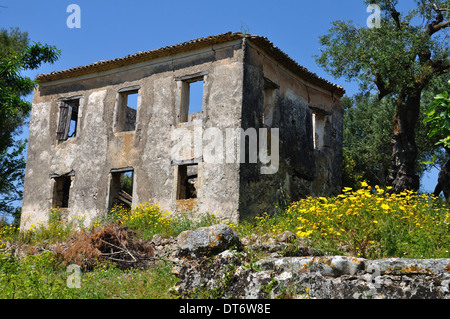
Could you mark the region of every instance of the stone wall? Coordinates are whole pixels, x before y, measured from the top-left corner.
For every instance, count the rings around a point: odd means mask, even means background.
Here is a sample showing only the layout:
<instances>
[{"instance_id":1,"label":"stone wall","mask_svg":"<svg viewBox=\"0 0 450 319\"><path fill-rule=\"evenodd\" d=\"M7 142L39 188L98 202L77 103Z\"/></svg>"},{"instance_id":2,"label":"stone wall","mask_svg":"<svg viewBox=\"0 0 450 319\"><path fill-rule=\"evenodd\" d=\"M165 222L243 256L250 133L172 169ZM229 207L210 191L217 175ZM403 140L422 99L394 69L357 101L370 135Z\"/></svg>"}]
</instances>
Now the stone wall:
<instances>
[{"instance_id":1,"label":"stone wall","mask_svg":"<svg viewBox=\"0 0 450 319\"><path fill-rule=\"evenodd\" d=\"M27 229L40 222L47 222L49 209L52 205L54 181L50 176L73 172L67 215L72 219L82 218L88 226L93 220L102 218L109 209L111 169L134 168L133 206L150 201L171 212L183 211L176 199L176 168L171 162L171 148L176 142L171 140L173 131L191 123L178 123L181 78L204 72L203 120L201 124L203 128L214 127L222 129L240 127L243 69L242 40L225 43L118 68L110 71L41 84L34 92L29 131L29 137L22 212L21 229ZM238 220L239 163L224 164L201 163L202 180L207 184L201 188L192 208L194 214L220 212L231 220ZM62 141L56 140L60 111L58 100L79 96L80 100L76 137ZM135 131L116 131L117 114L122 91L128 88L139 91Z\"/></svg>"},{"instance_id":2,"label":"stone wall","mask_svg":"<svg viewBox=\"0 0 450 319\"><path fill-rule=\"evenodd\" d=\"M213 298L254 299L288 298L317 299L450 299L450 259L432 259L426 260L394 258L374 260L344 256L326 256L310 248L291 243L294 234L266 241L245 239L239 240L238 236L229 227L222 225L204 228L180 234L178 238L178 256L175 260L176 266L173 272L181 279L173 291L185 298Z\"/></svg>"},{"instance_id":3,"label":"stone wall","mask_svg":"<svg viewBox=\"0 0 450 319\"><path fill-rule=\"evenodd\" d=\"M63 198L69 198L63 208L66 218L83 220L86 227L95 220L103 218L111 208L118 188L116 174L132 174L132 194L128 194L126 204L131 206L151 202L172 213L185 213L195 217L215 213L232 222L264 213L275 213L290 203L308 195L331 195L340 189L340 168L342 157L342 109L339 98L344 94L343 89L324 80L302 68L264 38L229 33L216 38L200 40L109 61L102 61L86 66L40 76L40 84L34 92L30 124L21 224L21 230L49 221L49 208L62 201L55 198L56 178L70 176L70 187L64 188ZM261 159L277 155L264 156L259 145L258 158L250 163L240 159L241 130L253 129L258 134L252 140L266 140L258 129L265 129L271 142L279 141L279 162L275 173L263 174ZM202 110L189 113L190 85L196 82L203 82ZM184 189L188 189L184 172L188 165L194 166L197 173L189 182L195 189L196 196L181 195ZM198 154L190 144L199 128L204 151ZM172 159L180 134L184 141L182 158ZM318 112L327 120L314 126L321 129L314 134L312 115ZM214 161L206 160L209 144L215 144L211 153L223 153ZM67 134L72 120L76 122L75 134ZM136 106L127 104L130 95L137 96ZM320 141L314 149L315 134Z\"/></svg>"},{"instance_id":4,"label":"stone wall","mask_svg":"<svg viewBox=\"0 0 450 319\"><path fill-rule=\"evenodd\" d=\"M265 175L260 173L261 163L253 164L240 164L240 211L258 214L266 212L270 214L277 213L277 209L307 196L319 196L340 193L341 183L340 171L342 160L343 109L337 96L299 78L290 70L280 66L274 58L257 46L248 41L245 48L242 117L242 128L279 128L279 165L276 173ZM323 122L320 131L314 132L313 113L322 114ZM314 133L321 139L320 145L314 146ZM270 112L265 108L271 108Z\"/></svg>"}]
</instances>

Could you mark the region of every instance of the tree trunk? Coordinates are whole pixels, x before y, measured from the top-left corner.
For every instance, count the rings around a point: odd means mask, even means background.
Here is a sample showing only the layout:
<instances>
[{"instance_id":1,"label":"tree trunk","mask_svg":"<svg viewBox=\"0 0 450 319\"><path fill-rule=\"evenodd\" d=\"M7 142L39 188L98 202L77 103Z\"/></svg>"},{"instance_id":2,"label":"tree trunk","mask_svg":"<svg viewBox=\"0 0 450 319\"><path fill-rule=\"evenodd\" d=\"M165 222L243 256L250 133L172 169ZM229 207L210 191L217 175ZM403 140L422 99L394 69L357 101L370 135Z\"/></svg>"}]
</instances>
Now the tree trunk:
<instances>
[{"instance_id":1,"label":"tree trunk","mask_svg":"<svg viewBox=\"0 0 450 319\"><path fill-rule=\"evenodd\" d=\"M446 199L446 200L450 200L450 160L448 160L446 164L442 167L438 177L438 183L433 194L437 197L440 195L441 191L443 192ZM447 153L450 154L450 149L446 148Z\"/></svg>"},{"instance_id":2,"label":"tree trunk","mask_svg":"<svg viewBox=\"0 0 450 319\"><path fill-rule=\"evenodd\" d=\"M398 193L407 190L412 190L417 191L420 186L420 181L419 177L416 173L416 160L418 153L415 138L415 128L419 117L420 107L420 99L421 91L406 95L402 95L398 98L396 114L394 121L394 134L392 139L393 151L391 159L391 170L388 179L389 184L393 187L391 191Z\"/></svg>"}]
</instances>

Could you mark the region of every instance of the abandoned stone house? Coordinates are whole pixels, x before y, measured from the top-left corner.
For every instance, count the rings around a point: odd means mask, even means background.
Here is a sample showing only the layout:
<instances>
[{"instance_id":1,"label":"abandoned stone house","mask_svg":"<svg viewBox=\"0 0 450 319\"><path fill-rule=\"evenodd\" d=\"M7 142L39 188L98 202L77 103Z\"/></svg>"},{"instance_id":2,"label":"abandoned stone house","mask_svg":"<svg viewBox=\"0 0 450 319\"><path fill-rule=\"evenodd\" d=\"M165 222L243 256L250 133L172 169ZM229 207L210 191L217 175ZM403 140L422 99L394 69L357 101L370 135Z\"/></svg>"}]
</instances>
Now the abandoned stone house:
<instances>
[{"instance_id":1,"label":"abandoned stone house","mask_svg":"<svg viewBox=\"0 0 450 319\"><path fill-rule=\"evenodd\" d=\"M86 225L106 214L113 205L120 203L131 206L151 202L172 213L191 213L195 216L206 213L217 213L233 222L265 212L272 213L279 207L308 195L332 194L340 191L340 167L342 159L342 123L343 111L340 102L344 89L321 78L299 65L264 37L234 33L225 33L154 50L38 76L39 84L34 93L29 128L29 137L22 212L21 229L29 229L32 224L48 221L50 207L59 207L67 217L83 217ZM237 141L248 128L279 128L279 158L277 170L272 174L260 174L261 161L235 160L210 163L190 153L180 160L174 160L170 154L174 144L172 132L183 127L189 133L196 125L202 128L233 129Z\"/></svg>"}]
</instances>

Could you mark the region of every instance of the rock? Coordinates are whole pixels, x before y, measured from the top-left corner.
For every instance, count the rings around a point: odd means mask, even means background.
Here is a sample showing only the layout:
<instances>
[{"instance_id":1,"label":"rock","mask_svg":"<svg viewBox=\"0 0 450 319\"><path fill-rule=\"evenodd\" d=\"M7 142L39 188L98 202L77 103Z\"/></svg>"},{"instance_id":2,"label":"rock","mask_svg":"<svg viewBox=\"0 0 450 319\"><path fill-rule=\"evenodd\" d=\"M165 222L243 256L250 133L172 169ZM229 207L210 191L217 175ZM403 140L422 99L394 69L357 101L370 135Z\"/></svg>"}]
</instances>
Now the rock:
<instances>
[{"instance_id":1,"label":"rock","mask_svg":"<svg viewBox=\"0 0 450 319\"><path fill-rule=\"evenodd\" d=\"M284 242L280 242L268 241L263 243L250 246L250 248L256 251L263 251L269 253L283 252L283 250L285 250L290 246Z\"/></svg>"},{"instance_id":2,"label":"rock","mask_svg":"<svg viewBox=\"0 0 450 319\"><path fill-rule=\"evenodd\" d=\"M151 242L154 246L155 254L160 258L169 259L167 260L172 260L176 258L177 246L176 238L171 237L169 238L165 238L158 234L155 234L152 239Z\"/></svg>"},{"instance_id":3,"label":"rock","mask_svg":"<svg viewBox=\"0 0 450 319\"><path fill-rule=\"evenodd\" d=\"M285 242L268 241L260 244L255 244L247 247L254 251L259 251L269 253L278 253L282 257L291 257L314 256L319 256L323 254L307 247L296 244L287 243Z\"/></svg>"},{"instance_id":4,"label":"rock","mask_svg":"<svg viewBox=\"0 0 450 319\"><path fill-rule=\"evenodd\" d=\"M226 265L231 264L237 262L238 258L236 255L236 254L229 250L226 250L217 255L217 261L221 264Z\"/></svg>"},{"instance_id":5,"label":"rock","mask_svg":"<svg viewBox=\"0 0 450 319\"><path fill-rule=\"evenodd\" d=\"M173 291L183 298L271 299L275 298L348 299L364 299L368 298L383 299L450 299L450 259L431 259L427 260L394 258L375 260L344 256L328 256L318 255L312 248L299 246L299 244L286 243L292 236L286 233L286 238L276 242L265 236L258 238L249 238L248 242L253 244L245 247L244 252L233 250L241 245L237 234L225 225L215 225L181 233L178 237L178 245L177 256L202 258L177 258L173 273L180 279ZM269 258L255 260L256 252L261 250L271 254ZM286 256L286 251L292 248L296 251L289 252L291 256Z\"/></svg>"},{"instance_id":6,"label":"rock","mask_svg":"<svg viewBox=\"0 0 450 319\"><path fill-rule=\"evenodd\" d=\"M157 234L156 233L153 237L151 242L156 246L157 246L161 245L162 241L162 239L163 239L161 235Z\"/></svg>"},{"instance_id":7,"label":"rock","mask_svg":"<svg viewBox=\"0 0 450 319\"><path fill-rule=\"evenodd\" d=\"M267 236L248 238L249 245L242 251L233 250L241 245L237 234L226 225L216 225L182 233L177 237L178 243L177 256L195 258L177 258L173 273L180 279L174 290L181 298L223 298L242 299L304 298L319 299L364 299L368 298L385 299L450 299L450 259L431 259L427 260L394 258L375 260L344 256L324 256L294 240L295 244L289 242L293 236L287 233L276 241ZM255 260L258 251L264 251L271 256L264 259Z\"/></svg>"},{"instance_id":8,"label":"rock","mask_svg":"<svg viewBox=\"0 0 450 319\"><path fill-rule=\"evenodd\" d=\"M178 246L177 257L192 257L211 256L234 247L238 249L241 245L239 238L236 232L231 229L228 225L222 224L200 228L193 231L185 231L180 234L177 239Z\"/></svg>"},{"instance_id":9,"label":"rock","mask_svg":"<svg viewBox=\"0 0 450 319\"><path fill-rule=\"evenodd\" d=\"M331 277L335 277L335 278L346 275L354 275L359 271L364 269L364 259L351 257L337 256L333 256L331 257L287 257L274 260L262 260L259 262L264 269L270 270L274 270L277 272L297 272L301 273L308 272L315 272L319 273L323 276Z\"/></svg>"},{"instance_id":10,"label":"rock","mask_svg":"<svg viewBox=\"0 0 450 319\"><path fill-rule=\"evenodd\" d=\"M293 233L289 231L284 231L284 232L277 236L277 241L281 242L290 243L294 242L297 238L297 236Z\"/></svg>"},{"instance_id":11,"label":"rock","mask_svg":"<svg viewBox=\"0 0 450 319\"><path fill-rule=\"evenodd\" d=\"M428 299L450 299L450 259L418 260L393 258L378 260L368 260L361 258L338 256L304 257L279 257L274 254L270 257L251 264L245 263L241 257L241 253L230 251L225 251L216 256L208 257L208 263L197 259L184 259L180 261L178 276L180 280L177 285L177 292L184 298L206 297L211 298L254 299L293 298L328 299L409 299L413 298Z\"/></svg>"}]
</instances>

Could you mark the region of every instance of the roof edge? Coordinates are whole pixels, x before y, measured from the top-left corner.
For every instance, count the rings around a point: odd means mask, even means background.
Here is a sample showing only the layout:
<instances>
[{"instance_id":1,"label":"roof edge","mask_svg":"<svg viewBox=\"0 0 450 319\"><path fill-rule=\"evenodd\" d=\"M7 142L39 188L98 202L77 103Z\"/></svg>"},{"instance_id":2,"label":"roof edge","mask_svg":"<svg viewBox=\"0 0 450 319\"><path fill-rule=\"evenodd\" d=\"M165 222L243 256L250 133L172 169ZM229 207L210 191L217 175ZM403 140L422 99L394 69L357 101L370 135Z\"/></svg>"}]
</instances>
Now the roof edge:
<instances>
[{"instance_id":1,"label":"roof edge","mask_svg":"<svg viewBox=\"0 0 450 319\"><path fill-rule=\"evenodd\" d=\"M169 56L174 54L188 51L207 46L245 38L264 48L268 52L269 52L276 61L288 68L306 78L313 83L324 86L331 90L344 96L345 91L343 87L332 83L322 78L300 65L265 37L254 35L244 34L240 32L228 32L220 34L192 40L178 44L147 51L141 51L135 54L131 54L124 57L108 60L104 60L82 66L75 67L59 71L54 71L50 73L38 75L35 79L40 83L45 83L95 73L106 71L128 65L134 64L161 57Z\"/></svg>"}]
</instances>

